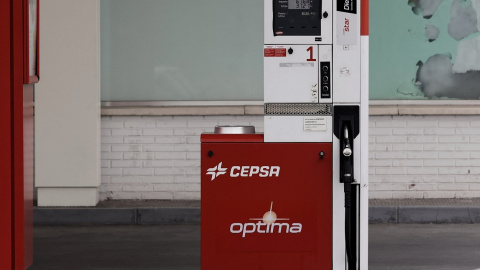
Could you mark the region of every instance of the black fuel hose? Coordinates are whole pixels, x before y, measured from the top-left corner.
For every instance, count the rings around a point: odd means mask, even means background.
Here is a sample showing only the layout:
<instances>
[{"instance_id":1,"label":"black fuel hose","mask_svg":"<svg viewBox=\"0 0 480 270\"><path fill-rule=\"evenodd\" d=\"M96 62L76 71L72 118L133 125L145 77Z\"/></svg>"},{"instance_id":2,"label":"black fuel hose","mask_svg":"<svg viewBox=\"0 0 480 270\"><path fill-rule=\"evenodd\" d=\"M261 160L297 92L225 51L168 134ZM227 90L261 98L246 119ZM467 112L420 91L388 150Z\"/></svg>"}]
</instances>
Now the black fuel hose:
<instances>
[{"instance_id":1,"label":"black fuel hose","mask_svg":"<svg viewBox=\"0 0 480 270\"><path fill-rule=\"evenodd\" d=\"M352 232L351 209L351 182L345 182L344 184L345 202L345 243L346 251L348 266L348 270L355 270L355 263L352 252Z\"/></svg>"},{"instance_id":2,"label":"black fuel hose","mask_svg":"<svg viewBox=\"0 0 480 270\"><path fill-rule=\"evenodd\" d=\"M352 194L353 171L353 162L352 151L349 138L349 131L347 126L344 127L343 141L342 152L341 154L343 157L341 161L343 166L342 174L344 186L345 202L344 201L345 213L345 243L348 266L348 270L355 270L356 266L355 261L353 254L352 239L352 226L351 211L352 199L351 192Z\"/></svg>"}]
</instances>

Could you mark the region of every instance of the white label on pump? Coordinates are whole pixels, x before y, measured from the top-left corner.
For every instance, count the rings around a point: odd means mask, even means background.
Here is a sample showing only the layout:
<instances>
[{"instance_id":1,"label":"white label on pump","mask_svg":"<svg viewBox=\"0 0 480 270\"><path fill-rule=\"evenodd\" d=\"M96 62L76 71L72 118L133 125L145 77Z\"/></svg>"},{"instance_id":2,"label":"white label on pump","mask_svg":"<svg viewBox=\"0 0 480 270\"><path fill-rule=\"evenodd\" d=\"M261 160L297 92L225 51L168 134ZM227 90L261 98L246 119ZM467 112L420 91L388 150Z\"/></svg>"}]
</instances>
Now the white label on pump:
<instances>
[{"instance_id":1,"label":"white label on pump","mask_svg":"<svg viewBox=\"0 0 480 270\"><path fill-rule=\"evenodd\" d=\"M337 23L337 45L356 45L358 41L357 40L357 33L358 19L357 10L359 1L355 0L337 0Z\"/></svg>"},{"instance_id":2,"label":"white label on pump","mask_svg":"<svg viewBox=\"0 0 480 270\"><path fill-rule=\"evenodd\" d=\"M327 131L327 119L324 117L304 117L304 131Z\"/></svg>"},{"instance_id":3,"label":"white label on pump","mask_svg":"<svg viewBox=\"0 0 480 270\"><path fill-rule=\"evenodd\" d=\"M340 12L338 12L337 19L337 41L338 45L357 45L357 26L356 22L357 16L356 14L352 14Z\"/></svg>"}]
</instances>

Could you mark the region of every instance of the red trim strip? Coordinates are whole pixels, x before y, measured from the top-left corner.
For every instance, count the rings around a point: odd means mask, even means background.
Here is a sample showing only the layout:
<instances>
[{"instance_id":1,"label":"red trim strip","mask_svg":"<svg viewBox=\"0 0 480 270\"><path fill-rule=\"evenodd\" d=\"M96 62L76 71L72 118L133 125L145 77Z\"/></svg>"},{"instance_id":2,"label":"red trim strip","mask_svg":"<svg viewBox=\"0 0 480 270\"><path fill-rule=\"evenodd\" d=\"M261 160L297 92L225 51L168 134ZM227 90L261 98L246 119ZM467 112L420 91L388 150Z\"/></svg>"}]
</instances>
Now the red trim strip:
<instances>
[{"instance_id":1,"label":"red trim strip","mask_svg":"<svg viewBox=\"0 0 480 270\"><path fill-rule=\"evenodd\" d=\"M361 35L364 36L369 36L369 0L361 0Z\"/></svg>"},{"instance_id":2,"label":"red trim strip","mask_svg":"<svg viewBox=\"0 0 480 270\"><path fill-rule=\"evenodd\" d=\"M22 31L23 35L23 41L24 43L22 47L23 49L23 83L28 85L29 81L29 64L30 60L29 57L29 14L28 10L29 6L28 0L23 0L22 3L22 9L23 27Z\"/></svg>"},{"instance_id":3,"label":"red trim strip","mask_svg":"<svg viewBox=\"0 0 480 270\"><path fill-rule=\"evenodd\" d=\"M203 133L205 134L201 134L201 142L204 143L224 143L228 142L247 143L254 143L256 142L261 143L264 141L263 134L221 134Z\"/></svg>"}]
</instances>

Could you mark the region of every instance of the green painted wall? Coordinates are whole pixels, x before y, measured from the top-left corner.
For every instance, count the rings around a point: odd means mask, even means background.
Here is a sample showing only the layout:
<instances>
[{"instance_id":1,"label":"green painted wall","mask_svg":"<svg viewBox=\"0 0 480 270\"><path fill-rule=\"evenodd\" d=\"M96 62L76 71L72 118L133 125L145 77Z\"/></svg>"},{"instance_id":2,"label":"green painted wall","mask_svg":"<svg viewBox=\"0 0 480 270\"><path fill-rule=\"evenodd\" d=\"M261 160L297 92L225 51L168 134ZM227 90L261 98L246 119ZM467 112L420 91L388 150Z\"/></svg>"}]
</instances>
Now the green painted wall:
<instances>
[{"instance_id":1,"label":"green painted wall","mask_svg":"<svg viewBox=\"0 0 480 270\"><path fill-rule=\"evenodd\" d=\"M472 7L472 1L452 0L423 1L393 0L370 0L370 100L441 99L449 98L464 99L477 99L480 95L480 86L475 86L476 82L480 82L480 74L476 63L467 63L465 44L477 48L469 52L475 58L480 56L476 11L479 1L475 0ZM429 64L429 68L424 70L424 75L437 72L437 77L448 78L445 82L434 77L425 83L417 82L418 61L425 63L433 56L438 54L444 55L443 59L451 58L451 64L454 70L449 75L448 62L445 66L445 70L433 60ZM425 32L428 26L439 30L437 39L429 41ZM466 29L466 24L472 27L474 32L459 40L455 40L456 34ZM433 2L440 4L432 16L423 16L422 10L428 14L427 5ZM463 46L463 58L457 62L457 55L459 46ZM467 76L470 84L466 90L465 81ZM416 6L418 15L411 9ZM442 72L446 72L448 76L441 76ZM463 89L470 92L462 93ZM451 28L449 33L449 23Z\"/></svg>"}]
</instances>

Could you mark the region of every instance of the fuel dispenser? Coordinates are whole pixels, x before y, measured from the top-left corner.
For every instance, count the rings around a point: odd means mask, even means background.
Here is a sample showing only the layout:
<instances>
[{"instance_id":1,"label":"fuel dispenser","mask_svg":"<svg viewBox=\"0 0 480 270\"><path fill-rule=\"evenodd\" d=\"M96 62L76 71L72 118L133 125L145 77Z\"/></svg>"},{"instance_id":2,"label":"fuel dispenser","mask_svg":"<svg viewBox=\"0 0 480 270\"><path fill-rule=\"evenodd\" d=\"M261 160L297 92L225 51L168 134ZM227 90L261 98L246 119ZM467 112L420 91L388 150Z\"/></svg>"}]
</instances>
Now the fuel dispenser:
<instances>
[{"instance_id":1,"label":"fuel dispenser","mask_svg":"<svg viewBox=\"0 0 480 270\"><path fill-rule=\"evenodd\" d=\"M201 219L201 265L203 270L219 269L264 269L281 270L306 269L363 270L368 268L368 19L368 0L264 0L264 134L255 133L254 127L216 127L213 134L202 134L201 167L202 214Z\"/></svg>"}]
</instances>

